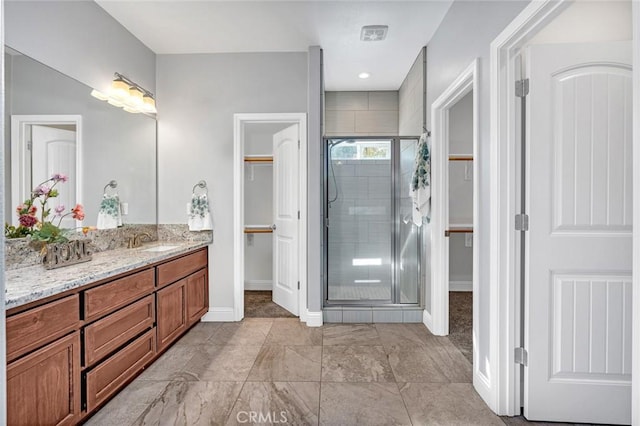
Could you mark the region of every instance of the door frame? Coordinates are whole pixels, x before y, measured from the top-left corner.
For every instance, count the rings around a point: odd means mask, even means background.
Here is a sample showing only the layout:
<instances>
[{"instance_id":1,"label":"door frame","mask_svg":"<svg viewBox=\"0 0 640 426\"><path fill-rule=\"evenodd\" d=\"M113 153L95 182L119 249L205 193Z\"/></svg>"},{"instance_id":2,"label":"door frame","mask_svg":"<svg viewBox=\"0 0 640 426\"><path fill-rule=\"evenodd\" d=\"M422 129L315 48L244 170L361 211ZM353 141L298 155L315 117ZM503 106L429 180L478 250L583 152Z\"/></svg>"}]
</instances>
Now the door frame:
<instances>
[{"instance_id":1,"label":"door frame","mask_svg":"<svg viewBox=\"0 0 640 426\"><path fill-rule=\"evenodd\" d=\"M473 175L473 212L472 212L474 232L472 289L473 295L473 334L477 336L478 318L478 305L477 301L479 258L478 243L478 201L479 189L477 160L478 152L478 91L479 61L475 58L471 63L432 104L432 120L431 166L432 180L431 192L432 202L431 227L432 231L431 270L431 301L432 299L430 331L434 334L444 336L449 334L449 241L445 234L449 221L449 110L468 93L473 92L472 150L474 160ZM478 366L477 352L474 345L473 354L474 366ZM482 373L474 367L474 375Z\"/></svg>"},{"instance_id":2,"label":"door frame","mask_svg":"<svg viewBox=\"0 0 640 426\"><path fill-rule=\"evenodd\" d=\"M519 231L515 231L515 216L518 211L516 206L519 183L516 173L518 169L518 150L513 141L518 140L515 126L516 108L514 60L517 52L543 28L571 4L571 0L541 0L529 4L498 36L490 45L490 229L489 329L491 370L490 368L490 392L483 396L491 408L499 415L519 416L521 401L521 381L520 366L515 363L514 349L519 346L520 330L519 275ZM640 4L632 1L633 42L633 117L633 147L638 149L633 149L633 184L640 188L640 124L636 114L640 109L640 23ZM640 230L633 229L633 284L636 289L640 284ZM640 374L635 374L632 379L632 420L634 424L640 422ZM640 371L640 327L633 328L633 371ZM640 325L640 292L635 291L633 295L633 325ZM634 196L633 221L640 224L640 200Z\"/></svg>"},{"instance_id":3,"label":"door frame","mask_svg":"<svg viewBox=\"0 0 640 426\"><path fill-rule=\"evenodd\" d=\"M244 205L244 127L248 124L298 124L300 141L299 158L299 200L300 218L298 226L299 236L299 274L300 288L298 296L300 322L307 322L308 315L307 298L307 113L236 113L234 117L234 147L233 162L234 166L233 201L234 218L233 223L234 244L233 248L234 258L234 310L233 315L235 322L244 319Z\"/></svg>"},{"instance_id":4,"label":"door frame","mask_svg":"<svg viewBox=\"0 0 640 426\"><path fill-rule=\"evenodd\" d=\"M24 201L24 194L30 192L32 188L27 188L23 173L26 168L26 159L24 154L26 142L25 137L26 134L25 129L27 125L65 125L72 124L76 126L76 147L75 164L76 170L75 195L76 203L82 203L82 186L83 176L81 162L83 148L82 139L82 115L53 115L49 114L35 115L17 115L11 115L11 201L13 207L17 206ZM12 223L17 225L17 220L11 212ZM82 221L76 220L76 227L82 226ZM13 212L13 208L8 211ZM35 185L32 181L31 186Z\"/></svg>"}]
</instances>

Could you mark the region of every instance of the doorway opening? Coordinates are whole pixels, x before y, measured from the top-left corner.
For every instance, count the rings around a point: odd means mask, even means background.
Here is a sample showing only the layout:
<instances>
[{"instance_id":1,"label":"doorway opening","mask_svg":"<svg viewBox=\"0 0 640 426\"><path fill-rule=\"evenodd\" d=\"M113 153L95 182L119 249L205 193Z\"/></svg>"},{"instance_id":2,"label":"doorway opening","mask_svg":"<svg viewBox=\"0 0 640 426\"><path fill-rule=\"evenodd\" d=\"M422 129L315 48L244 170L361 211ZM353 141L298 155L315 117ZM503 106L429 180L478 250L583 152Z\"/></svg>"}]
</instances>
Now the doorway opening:
<instances>
[{"instance_id":1,"label":"doorway opening","mask_svg":"<svg viewBox=\"0 0 640 426\"><path fill-rule=\"evenodd\" d=\"M417 137L334 137L325 139L325 249L325 307L350 305L363 307L382 306L419 306L421 302L420 279L421 229L412 222L412 204L410 196L410 186L418 141Z\"/></svg>"},{"instance_id":2,"label":"doorway opening","mask_svg":"<svg viewBox=\"0 0 640 426\"><path fill-rule=\"evenodd\" d=\"M80 198L82 178L80 164L82 142L82 136L81 115L11 115L11 205L18 206L31 196L33 188L49 179L55 173L64 174L69 179L69 184L57 188L59 192L58 199L60 203L66 206L72 206L81 202ZM61 222L62 227L73 228L81 226L81 222L68 217ZM14 225L18 225L16 214L9 219Z\"/></svg>"},{"instance_id":3,"label":"doorway opening","mask_svg":"<svg viewBox=\"0 0 640 426\"><path fill-rule=\"evenodd\" d=\"M234 206L237 213L234 219L234 317L237 322L244 317L298 317L306 322L306 114L234 114Z\"/></svg>"},{"instance_id":4,"label":"doorway opening","mask_svg":"<svg viewBox=\"0 0 640 426\"><path fill-rule=\"evenodd\" d=\"M274 244L273 240L274 234L274 155L274 136L292 125L289 123L249 123L245 126L244 143L245 174L244 179L244 197L245 211L244 215L245 231L244 300L245 317L295 317L292 313L274 301L273 285L274 265Z\"/></svg>"},{"instance_id":5,"label":"doorway opening","mask_svg":"<svg viewBox=\"0 0 640 426\"><path fill-rule=\"evenodd\" d=\"M427 325L435 335L449 335L451 340L474 366L474 382L485 382L478 367L477 350L474 344L474 336L478 335L478 244L478 198L479 194L478 171L474 164L478 151L478 116L477 97L478 61L474 60L466 69L432 105L433 138L432 143L432 204L431 301L431 321Z\"/></svg>"}]
</instances>

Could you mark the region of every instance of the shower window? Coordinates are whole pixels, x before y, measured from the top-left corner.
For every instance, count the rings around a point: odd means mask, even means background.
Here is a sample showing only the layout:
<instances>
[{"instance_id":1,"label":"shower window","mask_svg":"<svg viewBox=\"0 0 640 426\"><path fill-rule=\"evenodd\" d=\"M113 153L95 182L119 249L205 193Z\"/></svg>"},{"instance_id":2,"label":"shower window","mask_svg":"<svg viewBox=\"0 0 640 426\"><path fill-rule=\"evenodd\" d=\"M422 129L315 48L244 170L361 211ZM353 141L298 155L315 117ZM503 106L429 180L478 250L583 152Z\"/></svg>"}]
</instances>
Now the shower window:
<instances>
[{"instance_id":1,"label":"shower window","mask_svg":"<svg viewBox=\"0 0 640 426\"><path fill-rule=\"evenodd\" d=\"M325 159L325 298L326 304L386 305L391 304L419 304L419 229L406 219L411 217L411 202L409 198L409 184L417 138L334 138L326 140Z\"/></svg>"}]
</instances>

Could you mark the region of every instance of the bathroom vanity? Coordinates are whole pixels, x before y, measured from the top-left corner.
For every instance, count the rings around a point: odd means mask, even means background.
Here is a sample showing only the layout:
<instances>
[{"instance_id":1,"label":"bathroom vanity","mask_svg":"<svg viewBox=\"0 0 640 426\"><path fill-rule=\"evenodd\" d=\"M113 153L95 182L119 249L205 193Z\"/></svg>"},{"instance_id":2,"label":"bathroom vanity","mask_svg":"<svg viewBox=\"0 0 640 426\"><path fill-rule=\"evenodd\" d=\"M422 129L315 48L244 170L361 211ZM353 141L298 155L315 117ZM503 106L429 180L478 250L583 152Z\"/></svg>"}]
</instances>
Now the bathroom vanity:
<instances>
[{"instance_id":1,"label":"bathroom vanity","mask_svg":"<svg viewBox=\"0 0 640 426\"><path fill-rule=\"evenodd\" d=\"M152 363L208 311L208 250L205 243L190 242L149 248L112 250L96 254L92 262L49 271L37 266L7 272L6 321L7 349L7 402L8 424L50 424L62 425L77 424L89 416Z\"/></svg>"}]
</instances>

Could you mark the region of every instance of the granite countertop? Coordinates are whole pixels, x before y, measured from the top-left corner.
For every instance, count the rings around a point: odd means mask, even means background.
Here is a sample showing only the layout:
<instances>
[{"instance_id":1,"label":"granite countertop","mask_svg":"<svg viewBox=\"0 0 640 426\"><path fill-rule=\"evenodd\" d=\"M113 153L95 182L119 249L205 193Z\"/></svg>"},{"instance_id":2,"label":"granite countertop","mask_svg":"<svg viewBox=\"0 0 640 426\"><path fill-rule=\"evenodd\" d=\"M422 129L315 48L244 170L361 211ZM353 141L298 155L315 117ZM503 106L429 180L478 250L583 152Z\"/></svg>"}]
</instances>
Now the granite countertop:
<instances>
[{"instance_id":1,"label":"granite countertop","mask_svg":"<svg viewBox=\"0 0 640 426\"><path fill-rule=\"evenodd\" d=\"M207 246L208 242L197 241L181 242L170 242L157 242L146 244L139 248L133 249L123 248L94 253L91 261L51 270L47 270L41 265L6 271L5 276L5 309L10 309L95 282L104 279L201 248ZM162 251L147 251L151 248L159 246L171 246L171 249Z\"/></svg>"}]
</instances>

